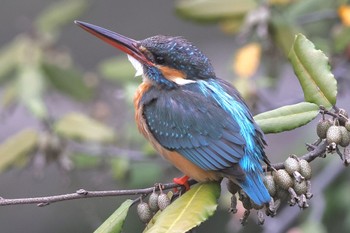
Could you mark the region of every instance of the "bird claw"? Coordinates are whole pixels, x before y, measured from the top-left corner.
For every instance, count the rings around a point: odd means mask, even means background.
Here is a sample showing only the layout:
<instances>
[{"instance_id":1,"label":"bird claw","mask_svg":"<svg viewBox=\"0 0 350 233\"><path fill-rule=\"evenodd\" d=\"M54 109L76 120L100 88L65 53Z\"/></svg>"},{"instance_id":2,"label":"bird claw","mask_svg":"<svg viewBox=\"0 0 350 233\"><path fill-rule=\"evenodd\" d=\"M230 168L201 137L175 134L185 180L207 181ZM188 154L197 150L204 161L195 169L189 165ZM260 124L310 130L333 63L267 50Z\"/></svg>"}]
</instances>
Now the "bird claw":
<instances>
[{"instance_id":1,"label":"bird claw","mask_svg":"<svg viewBox=\"0 0 350 233\"><path fill-rule=\"evenodd\" d=\"M173 178L173 182L182 186L186 188L185 189L187 192L190 188L190 186L188 182L189 178L189 177L185 175L186 176L184 176L177 178ZM174 188L174 192L178 192L179 191L178 188Z\"/></svg>"}]
</instances>

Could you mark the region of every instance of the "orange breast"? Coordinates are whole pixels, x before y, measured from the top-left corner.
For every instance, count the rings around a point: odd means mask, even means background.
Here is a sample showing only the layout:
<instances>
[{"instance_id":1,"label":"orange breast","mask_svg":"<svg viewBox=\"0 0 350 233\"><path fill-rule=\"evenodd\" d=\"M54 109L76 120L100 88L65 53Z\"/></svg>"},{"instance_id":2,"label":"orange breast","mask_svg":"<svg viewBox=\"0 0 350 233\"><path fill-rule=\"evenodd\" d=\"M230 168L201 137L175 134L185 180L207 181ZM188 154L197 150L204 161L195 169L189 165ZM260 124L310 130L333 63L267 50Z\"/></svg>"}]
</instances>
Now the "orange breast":
<instances>
[{"instance_id":1,"label":"orange breast","mask_svg":"<svg viewBox=\"0 0 350 233\"><path fill-rule=\"evenodd\" d=\"M138 129L153 146L163 157L169 161L182 172L186 175L200 182L205 181L214 180L218 180L223 177L218 173L213 171L207 171L202 169L194 164L188 160L183 156L177 152L168 150L161 146L153 136L148 127L146 121L143 116L143 106L139 104L143 95L151 86L151 84L147 82L143 82L139 87L136 92L134 98L135 115L135 119L137 123Z\"/></svg>"}]
</instances>

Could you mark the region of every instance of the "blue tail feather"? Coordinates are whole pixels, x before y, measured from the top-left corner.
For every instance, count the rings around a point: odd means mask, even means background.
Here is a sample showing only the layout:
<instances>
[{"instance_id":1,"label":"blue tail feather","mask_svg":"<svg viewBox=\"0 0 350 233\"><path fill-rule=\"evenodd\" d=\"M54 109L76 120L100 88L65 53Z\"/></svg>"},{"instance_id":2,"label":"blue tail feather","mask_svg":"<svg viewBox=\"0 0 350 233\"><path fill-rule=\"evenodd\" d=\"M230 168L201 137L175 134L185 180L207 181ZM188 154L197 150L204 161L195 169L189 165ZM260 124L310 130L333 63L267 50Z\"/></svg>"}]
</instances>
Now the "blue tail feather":
<instances>
[{"instance_id":1,"label":"blue tail feather","mask_svg":"<svg viewBox=\"0 0 350 233\"><path fill-rule=\"evenodd\" d=\"M262 205L270 202L271 198L265 186L262 181L261 176L257 174L253 174L251 171L250 173L246 173L246 175L244 181L240 182L240 186L251 199L254 203L258 205Z\"/></svg>"}]
</instances>

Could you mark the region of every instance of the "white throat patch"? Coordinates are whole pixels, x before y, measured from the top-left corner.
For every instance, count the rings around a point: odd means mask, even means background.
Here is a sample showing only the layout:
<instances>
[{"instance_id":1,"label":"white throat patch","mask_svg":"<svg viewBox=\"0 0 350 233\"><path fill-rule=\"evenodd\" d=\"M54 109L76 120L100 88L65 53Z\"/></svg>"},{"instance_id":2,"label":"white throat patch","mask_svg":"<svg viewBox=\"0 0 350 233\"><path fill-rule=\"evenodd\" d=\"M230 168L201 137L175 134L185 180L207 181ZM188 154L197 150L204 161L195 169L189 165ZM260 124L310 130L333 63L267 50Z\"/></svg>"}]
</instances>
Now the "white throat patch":
<instances>
[{"instance_id":1,"label":"white throat patch","mask_svg":"<svg viewBox=\"0 0 350 233\"><path fill-rule=\"evenodd\" d=\"M128 59L136 70L136 72L135 77L140 76L143 74L143 67L141 63L133 57L131 55L127 54L128 58Z\"/></svg>"}]
</instances>

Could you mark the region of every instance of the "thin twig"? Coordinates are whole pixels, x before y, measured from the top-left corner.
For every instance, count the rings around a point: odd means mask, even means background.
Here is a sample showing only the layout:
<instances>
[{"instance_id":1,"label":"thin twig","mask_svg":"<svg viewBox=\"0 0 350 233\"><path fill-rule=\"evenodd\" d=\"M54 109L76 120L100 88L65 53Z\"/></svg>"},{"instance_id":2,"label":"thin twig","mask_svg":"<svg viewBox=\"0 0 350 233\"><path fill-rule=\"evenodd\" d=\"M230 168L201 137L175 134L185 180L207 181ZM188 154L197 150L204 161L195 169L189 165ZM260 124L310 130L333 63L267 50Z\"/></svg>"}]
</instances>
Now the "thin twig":
<instances>
[{"instance_id":1,"label":"thin twig","mask_svg":"<svg viewBox=\"0 0 350 233\"><path fill-rule=\"evenodd\" d=\"M155 185L154 187L145 188L143 189L121 190L99 191L90 191L82 189L77 190L75 193L64 194L60 195L49 196L28 198L8 199L4 198L0 198L0 206L12 205L35 204L39 207L47 206L52 203L70 200L87 198L102 197L124 196L127 195L145 195L149 194L153 192L153 190L159 191L159 185ZM162 190L166 190L181 187L181 185L174 183L169 183L165 184L160 184ZM190 186L198 182L193 180L188 180Z\"/></svg>"},{"instance_id":2,"label":"thin twig","mask_svg":"<svg viewBox=\"0 0 350 233\"><path fill-rule=\"evenodd\" d=\"M322 157L326 152L328 143L325 140L324 142L315 147L310 151L304 155L298 158L308 161L309 163L318 157ZM279 170L277 169L282 169L284 168L284 164L282 163L275 163L277 164L272 164L271 167L264 167L264 170L271 171L274 169Z\"/></svg>"},{"instance_id":3,"label":"thin twig","mask_svg":"<svg viewBox=\"0 0 350 233\"><path fill-rule=\"evenodd\" d=\"M36 204L41 207L51 204L51 203L64 201L78 199L100 197L125 196L126 195L146 195L152 193L154 189L159 191L159 185L154 186L156 187L151 187L142 189L122 190L98 191L90 191L82 189L78 190L74 193L50 196L39 197L27 198L9 199L5 198L0 198L0 206L13 205L32 204ZM324 142L319 145L314 147L313 150L302 156L299 158L307 160L309 163L316 158L321 156L326 153L327 142ZM164 190L181 187L181 185L173 183L161 184L161 187ZM274 168L275 169L280 169L284 168L283 163L278 163L270 165L271 167L264 168L270 171ZM192 185L197 182L193 180L189 180L189 184Z\"/></svg>"}]
</instances>

